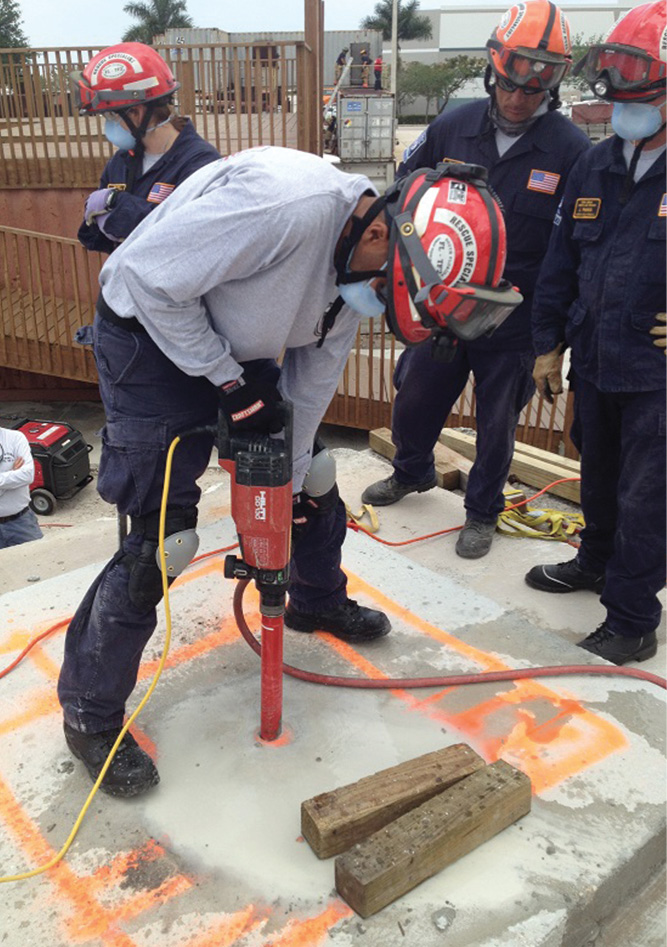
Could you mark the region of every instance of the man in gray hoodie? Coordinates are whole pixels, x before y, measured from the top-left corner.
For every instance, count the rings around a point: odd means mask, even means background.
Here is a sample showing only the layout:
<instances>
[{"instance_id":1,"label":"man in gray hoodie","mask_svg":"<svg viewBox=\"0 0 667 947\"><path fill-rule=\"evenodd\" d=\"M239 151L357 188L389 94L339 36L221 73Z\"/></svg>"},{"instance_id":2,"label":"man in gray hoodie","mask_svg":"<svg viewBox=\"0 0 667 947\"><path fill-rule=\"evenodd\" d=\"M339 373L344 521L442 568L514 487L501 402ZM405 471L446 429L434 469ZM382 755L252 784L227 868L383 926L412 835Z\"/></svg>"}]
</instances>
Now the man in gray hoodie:
<instances>
[{"instance_id":1,"label":"man in gray hoodie","mask_svg":"<svg viewBox=\"0 0 667 947\"><path fill-rule=\"evenodd\" d=\"M273 430L280 398L294 406L294 481L296 530L286 624L297 631L325 630L347 640L367 640L387 634L391 627L384 613L360 606L346 595L346 577L340 567L347 518L335 485L327 495L306 503L301 494L319 424L334 393L356 334L361 315L344 305L331 327L331 304L338 295L335 259L344 250L343 270L378 272L388 258L388 228L380 214L359 234L359 220L376 202L377 192L367 177L342 173L318 157L286 149L258 148L212 163L191 176L122 243L103 267L94 330L99 382L106 415L98 483L101 496L131 518L131 529L121 548L91 586L69 626L59 688L68 745L95 779L124 721L125 704L136 683L141 654L156 625L156 607L162 596L162 581L155 557L167 450L175 435L215 422L219 407L233 429ZM174 453L165 535L195 529L200 491L196 482L208 465L213 435L194 435ZM114 795L136 795L159 781L154 764L127 733L101 786ZM348 239L356 219L358 243Z\"/></svg>"}]
</instances>

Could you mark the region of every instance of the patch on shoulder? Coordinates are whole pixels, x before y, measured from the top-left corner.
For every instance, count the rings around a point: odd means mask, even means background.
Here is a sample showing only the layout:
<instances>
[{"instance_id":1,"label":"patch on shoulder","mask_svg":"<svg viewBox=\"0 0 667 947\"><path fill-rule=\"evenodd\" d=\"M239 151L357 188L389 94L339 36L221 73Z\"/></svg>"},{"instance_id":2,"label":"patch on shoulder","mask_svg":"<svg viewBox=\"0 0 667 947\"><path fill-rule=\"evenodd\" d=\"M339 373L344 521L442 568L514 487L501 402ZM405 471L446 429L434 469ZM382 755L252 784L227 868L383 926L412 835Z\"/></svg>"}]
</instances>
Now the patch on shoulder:
<instances>
[{"instance_id":1,"label":"patch on shoulder","mask_svg":"<svg viewBox=\"0 0 667 947\"><path fill-rule=\"evenodd\" d=\"M405 162L426 142L427 136L427 130L425 129L404 151L402 160Z\"/></svg>"}]
</instances>

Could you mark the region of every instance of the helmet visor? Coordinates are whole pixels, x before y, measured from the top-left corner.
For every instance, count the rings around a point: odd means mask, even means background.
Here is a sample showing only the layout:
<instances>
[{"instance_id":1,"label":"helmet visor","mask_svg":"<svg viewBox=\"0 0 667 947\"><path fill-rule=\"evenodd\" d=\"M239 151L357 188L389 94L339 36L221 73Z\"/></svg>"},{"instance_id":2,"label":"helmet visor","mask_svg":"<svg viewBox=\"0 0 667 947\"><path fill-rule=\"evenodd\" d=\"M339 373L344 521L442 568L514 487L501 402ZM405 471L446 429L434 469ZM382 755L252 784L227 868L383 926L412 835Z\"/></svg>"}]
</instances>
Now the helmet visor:
<instances>
[{"instance_id":1,"label":"helmet visor","mask_svg":"<svg viewBox=\"0 0 667 947\"><path fill-rule=\"evenodd\" d=\"M387 319L391 330L399 339L407 344L413 344L424 340L424 330L436 331L447 330L460 339L470 341L490 334L503 323L523 300L522 294L506 280L502 280L497 288L467 283L462 283L447 287L441 284L422 287L413 302L424 304L429 315L427 320L416 321L414 312L400 311L391 297L387 306Z\"/></svg>"},{"instance_id":2,"label":"helmet visor","mask_svg":"<svg viewBox=\"0 0 667 947\"><path fill-rule=\"evenodd\" d=\"M503 323L523 300L521 295L507 280L502 280L498 287L480 286L468 283L447 287L448 299L445 306L449 311L441 313L444 320L444 327L463 340L470 341L490 334Z\"/></svg>"}]
</instances>

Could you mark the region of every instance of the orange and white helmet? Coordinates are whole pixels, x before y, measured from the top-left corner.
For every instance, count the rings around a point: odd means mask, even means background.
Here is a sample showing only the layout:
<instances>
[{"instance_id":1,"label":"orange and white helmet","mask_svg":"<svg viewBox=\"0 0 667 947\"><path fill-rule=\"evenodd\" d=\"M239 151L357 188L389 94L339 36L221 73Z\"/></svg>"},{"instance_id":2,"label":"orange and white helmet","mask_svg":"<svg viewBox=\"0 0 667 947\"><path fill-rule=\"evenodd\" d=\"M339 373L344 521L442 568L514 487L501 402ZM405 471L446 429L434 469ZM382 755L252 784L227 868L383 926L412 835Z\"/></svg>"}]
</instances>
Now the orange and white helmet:
<instances>
[{"instance_id":1,"label":"orange and white helmet","mask_svg":"<svg viewBox=\"0 0 667 947\"><path fill-rule=\"evenodd\" d=\"M506 256L506 231L501 207L486 184L487 170L480 166L443 162L434 169L419 169L388 189L385 211L391 222L386 291L387 319L391 331L404 343L413 344L448 333L466 341L494 331L523 300L518 291L502 278Z\"/></svg>"},{"instance_id":2,"label":"orange and white helmet","mask_svg":"<svg viewBox=\"0 0 667 947\"><path fill-rule=\"evenodd\" d=\"M569 70L572 60L572 50L569 24L563 12L550 0L528 0L516 4L507 10L486 44L490 66L500 87L511 92L517 87L544 91L557 88Z\"/></svg>"},{"instance_id":3,"label":"orange and white helmet","mask_svg":"<svg viewBox=\"0 0 667 947\"><path fill-rule=\"evenodd\" d=\"M155 104L170 97L180 86L166 63L154 49L142 43L128 42L106 48L94 56L81 72L72 74L71 78L75 102L81 113L96 114L126 109L138 104Z\"/></svg>"},{"instance_id":4,"label":"orange and white helmet","mask_svg":"<svg viewBox=\"0 0 667 947\"><path fill-rule=\"evenodd\" d=\"M574 73L582 74L597 97L611 101L628 102L649 102L665 95L667 88L667 29L664 2L645 3L630 10L611 28L603 43L592 46L584 58L577 63Z\"/></svg>"}]
</instances>

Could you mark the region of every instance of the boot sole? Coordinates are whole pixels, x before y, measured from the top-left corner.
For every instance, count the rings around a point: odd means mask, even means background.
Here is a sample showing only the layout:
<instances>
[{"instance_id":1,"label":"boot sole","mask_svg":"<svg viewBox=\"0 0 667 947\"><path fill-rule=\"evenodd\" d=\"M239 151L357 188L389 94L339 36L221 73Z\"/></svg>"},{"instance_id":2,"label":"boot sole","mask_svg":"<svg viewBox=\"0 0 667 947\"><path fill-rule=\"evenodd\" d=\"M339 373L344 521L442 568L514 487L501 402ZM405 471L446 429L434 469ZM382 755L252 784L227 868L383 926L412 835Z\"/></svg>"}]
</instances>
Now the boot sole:
<instances>
[{"instance_id":1,"label":"boot sole","mask_svg":"<svg viewBox=\"0 0 667 947\"><path fill-rule=\"evenodd\" d=\"M142 794L157 785L160 781L159 773L156 769L153 775L148 779L139 784L117 785L109 785L105 784L106 777L99 786L99 790L110 796L128 798ZM96 772L86 760L80 752L70 742L65 733L65 738L68 748L73 756L78 760L82 762L92 781L96 782L102 767L99 767Z\"/></svg>"}]
</instances>

